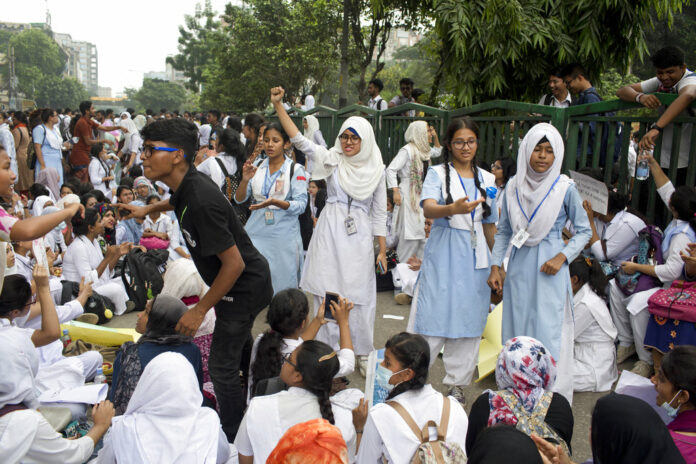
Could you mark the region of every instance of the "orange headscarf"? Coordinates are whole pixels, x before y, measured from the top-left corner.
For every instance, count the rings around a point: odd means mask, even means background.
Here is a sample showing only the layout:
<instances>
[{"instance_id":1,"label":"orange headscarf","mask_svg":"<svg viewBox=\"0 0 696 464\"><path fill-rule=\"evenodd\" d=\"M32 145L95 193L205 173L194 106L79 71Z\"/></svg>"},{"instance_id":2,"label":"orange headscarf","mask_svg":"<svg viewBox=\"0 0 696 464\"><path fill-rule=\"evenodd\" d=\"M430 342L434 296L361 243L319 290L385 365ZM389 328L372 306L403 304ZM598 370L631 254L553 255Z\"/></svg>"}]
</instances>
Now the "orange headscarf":
<instances>
[{"instance_id":1,"label":"orange headscarf","mask_svg":"<svg viewBox=\"0 0 696 464\"><path fill-rule=\"evenodd\" d=\"M349 464L346 444L339 429L324 419L319 418L298 424L287 430L267 460L267 464Z\"/></svg>"}]
</instances>

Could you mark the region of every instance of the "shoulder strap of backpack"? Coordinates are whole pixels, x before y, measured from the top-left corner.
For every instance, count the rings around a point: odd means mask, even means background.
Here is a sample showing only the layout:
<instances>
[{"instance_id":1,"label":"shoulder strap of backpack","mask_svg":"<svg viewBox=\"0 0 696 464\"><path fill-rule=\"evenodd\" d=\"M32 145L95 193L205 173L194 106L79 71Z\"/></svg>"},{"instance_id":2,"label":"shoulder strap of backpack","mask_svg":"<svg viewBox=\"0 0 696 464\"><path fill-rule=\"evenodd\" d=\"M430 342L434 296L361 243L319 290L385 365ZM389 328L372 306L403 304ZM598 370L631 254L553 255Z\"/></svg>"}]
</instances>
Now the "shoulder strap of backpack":
<instances>
[{"instance_id":1,"label":"shoulder strap of backpack","mask_svg":"<svg viewBox=\"0 0 696 464\"><path fill-rule=\"evenodd\" d=\"M448 396L443 395L443 403L442 414L438 428L438 439L444 442L447 434L448 424L450 416L451 401Z\"/></svg>"},{"instance_id":2,"label":"shoulder strap of backpack","mask_svg":"<svg viewBox=\"0 0 696 464\"><path fill-rule=\"evenodd\" d=\"M553 97L554 96L550 93L548 94L546 94L544 98L544 103L542 103L546 106L548 106L551 104Z\"/></svg>"},{"instance_id":3,"label":"shoulder strap of backpack","mask_svg":"<svg viewBox=\"0 0 696 464\"><path fill-rule=\"evenodd\" d=\"M213 157L222 171L224 176L229 178L229 174L224 164L218 156Z\"/></svg>"},{"instance_id":4,"label":"shoulder strap of backpack","mask_svg":"<svg viewBox=\"0 0 696 464\"><path fill-rule=\"evenodd\" d=\"M421 431L414 420L401 404L395 401L390 401L385 403L392 407L401 417L406 423L416 436L422 443L422 436Z\"/></svg>"}]
</instances>

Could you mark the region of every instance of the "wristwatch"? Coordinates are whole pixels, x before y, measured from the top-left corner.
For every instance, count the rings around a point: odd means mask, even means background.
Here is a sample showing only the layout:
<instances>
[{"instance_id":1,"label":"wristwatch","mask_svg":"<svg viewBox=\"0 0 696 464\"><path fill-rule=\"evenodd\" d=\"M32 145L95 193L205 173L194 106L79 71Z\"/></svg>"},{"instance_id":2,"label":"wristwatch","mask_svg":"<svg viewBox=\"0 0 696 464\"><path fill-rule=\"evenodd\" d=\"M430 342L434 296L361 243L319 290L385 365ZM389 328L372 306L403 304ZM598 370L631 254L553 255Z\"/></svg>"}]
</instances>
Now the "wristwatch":
<instances>
[{"instance_id":1,"label":"wristwatch","mask_svg":"<svg viewBox=\"0 0 696 464\"><path fill-rule=\"evenodd\" d=\"M649 128L649 130L656 130L661 133L662 132L664 128L661 127L656 124L658 123L653 123Z\"/></svg>"}]
</instances>

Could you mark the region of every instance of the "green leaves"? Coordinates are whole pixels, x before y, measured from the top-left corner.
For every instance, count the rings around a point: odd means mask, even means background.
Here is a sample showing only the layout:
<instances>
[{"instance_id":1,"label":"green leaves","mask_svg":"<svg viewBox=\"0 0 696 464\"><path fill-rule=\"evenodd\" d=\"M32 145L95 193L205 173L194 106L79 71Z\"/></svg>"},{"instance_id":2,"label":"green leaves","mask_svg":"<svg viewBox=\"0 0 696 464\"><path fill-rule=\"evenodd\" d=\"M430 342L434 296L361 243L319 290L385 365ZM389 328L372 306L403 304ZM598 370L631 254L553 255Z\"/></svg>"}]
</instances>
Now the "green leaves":
<instances>
[{"instance_id":1,"label":"green leaves","mask_svg":"<svg viewBox=\"0 0 696 464\"><path fill-rule=\"evenodd\" d=\"M180 85L176 83L154 79L144 79L142 87L132 96L143 108L157 109L164 108L170 110L181 109L182 104L186 101L187 97L186 90Z\"/></svg>"}]
</instances>

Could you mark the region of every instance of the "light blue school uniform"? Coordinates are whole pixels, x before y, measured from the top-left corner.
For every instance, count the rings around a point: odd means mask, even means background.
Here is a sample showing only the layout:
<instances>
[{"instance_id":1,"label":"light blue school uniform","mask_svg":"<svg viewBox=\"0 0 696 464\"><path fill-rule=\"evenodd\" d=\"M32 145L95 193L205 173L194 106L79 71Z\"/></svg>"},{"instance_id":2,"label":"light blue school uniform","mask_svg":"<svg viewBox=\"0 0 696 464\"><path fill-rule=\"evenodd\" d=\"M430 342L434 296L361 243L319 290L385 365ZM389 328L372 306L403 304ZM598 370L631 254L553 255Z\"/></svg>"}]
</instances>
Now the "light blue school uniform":
<instances>
[{"instance_id":1,"label":"light blue school uniform","mask_svg":"<svg viewBox=\"0 0 696 464\"><path fill-rule=\"evenodd\" d=\"M255 247L267 259L270 268L274 294L286 288L297 288L304 255L298 217L305 211L307 202L307 184L305 171L300 164L295 164L293 175L290 180L290 172L293 161L287 158L280 170L272 175L268 171L268 159L265 159L259 166L254 178L248 183L245 201L249 196L253 196L253 204L259 203L269 197L273 197L287 201L291 204L287 210L273 207L252 211L245 228ZM276 192L277 180L282 180L282 183L289 182L287 193L283 194L284 188ZM266 211L273 211L273 224L267 224Z\"/></svg>"},{"instance_id":2,"label":"light blue school uniform","mask_svg":"<svg viewBox=\"0 0 696 464\"><path fill-rule=\"evenodd\" d=\"M556 220L547 236L539 244L532 246L512 247L503 289L503 310L502 337L503 341L516 336L531 336L542 342L556 359L560 359L561 337L565 306L568 301L572 308L573 296L568 266L580 253L591 237L591 229L587 215L582 206L582 200L574 184L570 185L565 193L563 205ZM502 210L495 241L492 264L501 266L513 233L509 219L508 202L502 204ZM559 272L552 276L539 271L545 262L556 256L560 252L566 256L566 260ZM575 234L566 245L563 240L562 231L568 220L572 222Z\"/></svg>"},{"instance_id":3,"label":"light blue school uniform","mask_svg":"<svg viewBox=\"0 0 696 464\"><path fill-rule=\"evenodd\" d=\"M439 218L434 220L430 235L426 242L425 249L418 282L416 314L413 320L413 332L428 336L451 338L477 337L481 336L486 323L490 303L490 288L486 285L490 270L489 265L476 270L477 260L472 243L470 231L452 227L448 218ZM423 184L420 206L427 199L436 200L439 205L444 205L443 182L436 169L444 169L440 166L430 167ZM493 225L498 219L498 209L494 200L490 200L491 214L486 218L482 217L482 206L477 208L474 221ZM474 179L461 179L470 199L479 198L480 194L476 189ZM450 177L450 191L454 201L465 196L453 187L461 181L453 169L454 175ZM479 170L479 178L483 184L484 173L493 178L490 173ZM477 241L486 241L482 233L477 233ZM490 253L484 244L486 256L490 260Z\"/></svg>"},{"instance_id":4,"label":"light blue school uniform","mask_svg":"<svg viewBox=\"0 0 696 464\"><path fill-rule=\"evenodd\" d=\"M42 124L35 127L32 132L32 138L35 143L41 143L41 151L46 168L55 168L59 176L59 185L63 185L63 176L62 151L52 147L48 139L47 132L48 128ZM38 179L38 175L41 169L38 159L35 168L35 179ZM54 136L60 140L62 139L59 133L54 128Z\"/></svg>"}]
</instances>

